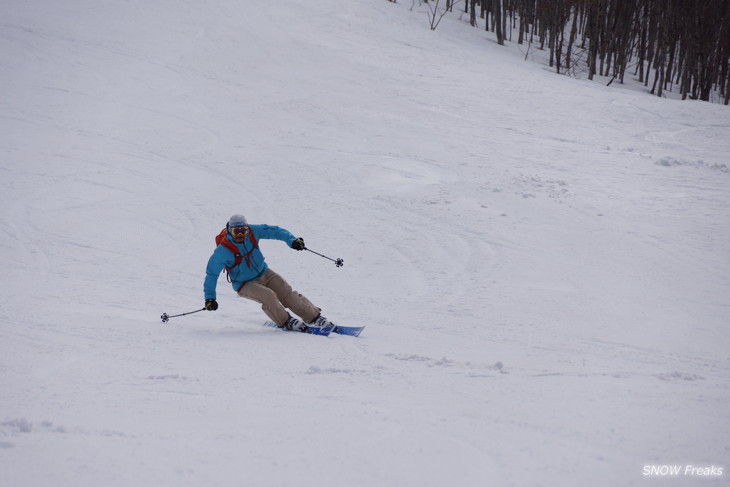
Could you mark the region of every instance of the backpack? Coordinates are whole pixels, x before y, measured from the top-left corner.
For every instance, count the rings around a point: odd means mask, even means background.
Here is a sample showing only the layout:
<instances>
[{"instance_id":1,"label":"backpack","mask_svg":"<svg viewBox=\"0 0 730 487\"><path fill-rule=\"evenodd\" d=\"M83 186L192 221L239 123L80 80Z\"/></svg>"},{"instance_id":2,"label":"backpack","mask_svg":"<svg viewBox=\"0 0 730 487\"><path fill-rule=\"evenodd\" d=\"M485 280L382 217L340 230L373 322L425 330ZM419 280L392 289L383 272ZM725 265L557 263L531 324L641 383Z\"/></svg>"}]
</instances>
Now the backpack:
<instances>
[{"instance_id":1,"label":"backpack","mask_svg":"<svg viewBox=\"0 0 730 487\"><path fill-rule=\"evenodd\" d=\"M225 268L228 282L232 282L229 274L232 269L240 264L245 258L248 267L250 268L251 264L250 258L252 251L258 248L258 243L251 229L248 233L249 239L253 246L252 250L244 254L241 254L237 246L226 238L228 229L224 228L215 238L216 246L221 245L234 254L234 265L230 267L226 266Z\"/></svg>"}]
</instances>

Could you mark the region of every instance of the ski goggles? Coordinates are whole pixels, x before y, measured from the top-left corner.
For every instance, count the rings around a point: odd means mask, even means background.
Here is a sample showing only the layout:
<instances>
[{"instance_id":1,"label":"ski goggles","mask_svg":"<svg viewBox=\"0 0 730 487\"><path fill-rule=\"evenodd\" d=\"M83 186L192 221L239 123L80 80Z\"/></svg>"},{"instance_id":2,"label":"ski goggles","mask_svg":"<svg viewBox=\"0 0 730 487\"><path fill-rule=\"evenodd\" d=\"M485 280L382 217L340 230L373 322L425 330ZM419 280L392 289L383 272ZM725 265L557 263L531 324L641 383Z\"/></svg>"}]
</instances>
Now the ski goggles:
<instances>
[{"instance_id":1,"label":"ski goggles","mask_svg":"<svg viewBox=\"0 0 730 487\"><path fill-rule=\"evenodd\" d=\"M237 226L235 227L230 227L230 231L232 235L234 237L247 235L249 231L250 230L248 226Z\"/></svg>"}]
</instances>

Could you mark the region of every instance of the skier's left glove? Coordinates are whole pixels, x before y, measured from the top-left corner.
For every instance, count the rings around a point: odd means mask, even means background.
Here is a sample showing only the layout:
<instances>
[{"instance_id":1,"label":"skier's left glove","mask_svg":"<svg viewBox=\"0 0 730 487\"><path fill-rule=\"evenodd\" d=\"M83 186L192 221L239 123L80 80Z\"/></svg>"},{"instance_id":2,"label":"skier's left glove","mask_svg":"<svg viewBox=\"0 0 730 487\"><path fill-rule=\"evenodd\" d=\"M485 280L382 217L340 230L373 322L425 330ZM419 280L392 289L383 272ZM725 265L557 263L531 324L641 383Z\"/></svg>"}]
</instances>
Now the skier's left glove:
<instances>
[{"instance_id":1,"label":"skier's left glove","mask_svg":"<svg viewBox=\"0 0 730 487\"><path fill-rule=\"evenodd\" d=\"M305 250L305 246L304 241L302 238L297 238L292 242L291 247L296 250L301 251Z\"/></svg>"},{"instance_id":2,"label":"skier's left glove","mask_svg":"<svg viewBox=\"0 0 730 487\"><path fill-rule=\"evenodd\" d=\"M218 304L216 300L214 299L206 299L204 309L211 311L214 311L218 309Z\"/></svg>"}]
</instances>

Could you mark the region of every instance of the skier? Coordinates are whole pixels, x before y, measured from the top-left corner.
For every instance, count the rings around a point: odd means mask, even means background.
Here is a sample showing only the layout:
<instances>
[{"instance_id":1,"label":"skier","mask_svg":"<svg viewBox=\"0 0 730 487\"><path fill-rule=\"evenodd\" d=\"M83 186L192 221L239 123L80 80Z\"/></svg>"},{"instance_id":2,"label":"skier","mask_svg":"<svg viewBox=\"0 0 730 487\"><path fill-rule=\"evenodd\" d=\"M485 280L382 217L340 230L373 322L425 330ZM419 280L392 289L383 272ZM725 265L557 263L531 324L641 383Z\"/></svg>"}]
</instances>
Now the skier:
<instances>
[{"instance_id":1,"label":"skier","mask_svg":"<svg viewBox=\"0 0 730 487\"><path fill-rule=\"evenodd\" d=\"M208 261L204 285L205 309L211 311L217 310L216 291L217 282L221 272L225 268L233 288L239 296L258 302L268 317L280 327L288 330L306 332L308 325L319 327L333 327L334 325L322 315L319 308L315 306L304 296L293 290L283 277L269 268L258 245L259 239L272 239L284 241L292 248L299 251L305 250L303 238L296 238L287 230L276 226L249 224L243 215L235 214L229 220L226 227L216 239L218 245ZM302 318L303 322L289 314L287 308Z\"/></svg>"}]
</instances>

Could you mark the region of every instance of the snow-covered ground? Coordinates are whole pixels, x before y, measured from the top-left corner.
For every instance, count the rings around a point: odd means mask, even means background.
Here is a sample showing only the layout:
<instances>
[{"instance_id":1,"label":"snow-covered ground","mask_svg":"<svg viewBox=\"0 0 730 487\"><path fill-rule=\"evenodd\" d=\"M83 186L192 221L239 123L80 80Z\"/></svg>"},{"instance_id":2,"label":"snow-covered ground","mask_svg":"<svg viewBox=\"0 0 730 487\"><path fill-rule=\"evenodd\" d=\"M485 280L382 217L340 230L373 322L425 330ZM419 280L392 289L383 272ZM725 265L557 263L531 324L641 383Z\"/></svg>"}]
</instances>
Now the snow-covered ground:
<instances>
[{"instance_id":1,"label":"snow-covered ground","mask_svg":"<svg viewBox=\"0 0 730 487\"><path fill-rule=\"evenodd\" d=\"M557 76L540 62L526 62L516 45L497 46L491 34L465 27L456 13L430 32L425 14L410 10L410 4L370 0L190 1L4 0L0 24L0 274L0 486L392 486L403 487L725 485L730 474L730 113L724 105L666 100L614 86ZM279 241L261 242L269 263L337 323L368 325L361 338L289 334L261 326L265 317L256 304L237 297L222 277L217 291L220 309L160 322L159 316L195 310L203 305L202 284L214 237L231 214L241 212L252 222L284 226L320 253L345 259L341 268L309 252L295 252ZM647 475L646 466L681 465L678 475ZM723 468L721 476L702 477L686 466Z\"/></svg>"}]
</instances>

